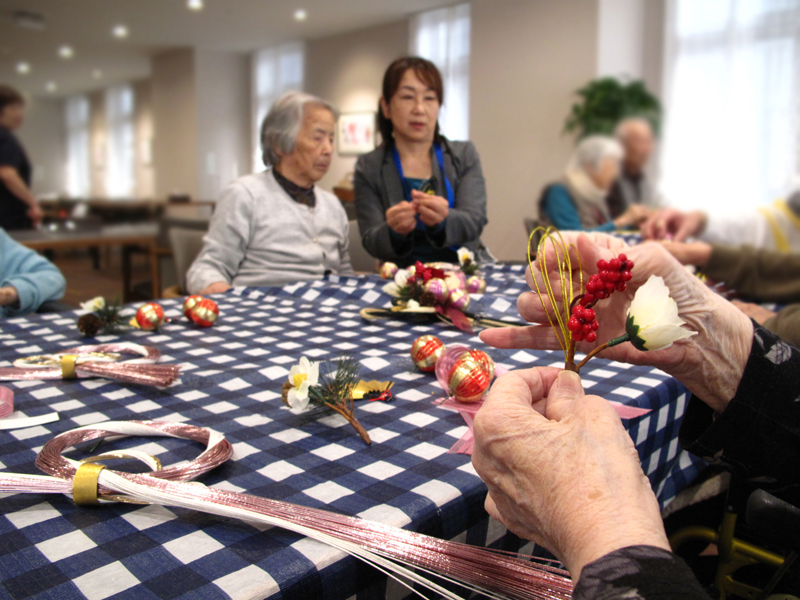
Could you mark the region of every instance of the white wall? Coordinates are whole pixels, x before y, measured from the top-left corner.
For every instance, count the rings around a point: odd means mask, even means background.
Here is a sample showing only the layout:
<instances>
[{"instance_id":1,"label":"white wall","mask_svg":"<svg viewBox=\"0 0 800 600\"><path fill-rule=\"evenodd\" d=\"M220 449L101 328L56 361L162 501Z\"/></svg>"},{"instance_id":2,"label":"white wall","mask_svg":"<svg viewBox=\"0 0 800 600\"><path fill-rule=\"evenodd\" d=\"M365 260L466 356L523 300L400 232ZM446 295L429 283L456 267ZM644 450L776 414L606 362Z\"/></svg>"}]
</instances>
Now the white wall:
<instances>
[{"instance_id":1,"label":"white wall","mask_svg":"<svg viewBox=\"0 0 800 600\"><path fill-rule=\"evenodd\" d=\"M306 44L306 66L305 87L308 92L319 96L333 103L344 113L371 111L376 113L384 71L394 59L408 54L409 42L409 24L407 19L381 26L311 41ZM318 183L322 188L330 190L349 172L353 171L357 157L340 155L336 151L328 174Z\"/></svg>"},{"instance_id":2,"label":"white wall","mask_svg":"<svg viewBox=\"0 0 800 600\"><path fill-rule=\"evenodd\" d=\"M62 99L49 99L36 97L29 100L26 106L26 116L24 124L17 133L18 137L26 152L33 168L31 187L35 195L64 193L66 189L66 146L65 105Z\"/></svg>"},{"instance_id":3,"label":"white wall","mask_svg":"<svg viewBox=\"0 0 800 600\"><path fill-rule=\"evenodd\" d=\"M195 51L195 83L197 131L196 159L197 163L197 200L217 200L222 189L239 176L250 171L249 149L250 143L250 81L249 58L246 54L223 53L208 51Z\"/></svg>"},{"instance_id":4,"label":"white wall","mask_svg":"<svg viewBox=\"0 0 800 600\"><path fill-rule=\"evenodd\" d=\"M644 17L646 0L599 0L597 76L608 76L622 78L641 78L643 72L644 54Z\"/></svg>"},{"instance_id":5,"label":"white wall","mask_svg":"<svg viewBox=\"0 0 800 600\"><path fill-rule=\"evenodd\" d=\"M527 239L522 218L537 215L536 204L543 186L560 176L572 148L573 140L561 133L573 98L573 92L597 75L598 4L584 0L534 0L522 2L515 0L473 0L470 87L470 133L481 157L488 190L488 224L481 239L499 259L524 259Z\"/></svg>"}]
</instances>

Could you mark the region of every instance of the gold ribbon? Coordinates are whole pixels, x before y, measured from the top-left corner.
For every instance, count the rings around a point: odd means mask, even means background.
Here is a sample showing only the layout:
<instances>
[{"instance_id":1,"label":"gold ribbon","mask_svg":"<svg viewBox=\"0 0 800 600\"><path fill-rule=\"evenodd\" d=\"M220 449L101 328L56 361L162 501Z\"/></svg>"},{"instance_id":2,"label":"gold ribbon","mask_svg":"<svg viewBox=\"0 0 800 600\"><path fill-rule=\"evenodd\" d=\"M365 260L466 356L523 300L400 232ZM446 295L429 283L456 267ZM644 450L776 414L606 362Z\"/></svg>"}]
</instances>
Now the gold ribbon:
<instances>
[{"instance_id":1,"label":"gold ribbon","mask_svg":"<svg viewBox=\"0 0 800 600\"><path fill-rule=\"evenodd\" d=\"M74 502L79 505L89 505L98 504L98 480L100 472L105 468L105 465L92 463L83 462L78 468L74 476L72 489Z\"/></svg>"},{"instance_id":2,"label":"gold ribbon","mask_svg":"<svg viewBox=\"0 0 800 600\"><path fill-rule=\"evenodd\" d=\"M63 355L61 359L62 379L73 379L77 378L75 366L77 355Z\"/></svg>"}]
</instances>

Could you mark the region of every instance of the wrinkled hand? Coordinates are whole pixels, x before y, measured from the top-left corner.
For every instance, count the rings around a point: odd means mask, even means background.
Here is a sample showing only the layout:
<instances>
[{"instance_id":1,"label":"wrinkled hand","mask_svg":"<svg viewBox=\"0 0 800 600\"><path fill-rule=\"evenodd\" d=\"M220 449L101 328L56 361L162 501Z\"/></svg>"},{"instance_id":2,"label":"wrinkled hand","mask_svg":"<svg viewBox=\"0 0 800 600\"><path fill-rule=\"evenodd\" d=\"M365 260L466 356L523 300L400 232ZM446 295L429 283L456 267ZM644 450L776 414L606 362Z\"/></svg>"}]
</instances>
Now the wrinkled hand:
<instances>
[{"instance_id":1,"label":"wrinkled hand","mask_svg":"<svg viewBox=\"0 0 800 600\"><path fill-rule=\"evenodd\" d=\"M425 225L429 227L433 227L441 223L449 215L449 205L447 200L443 197L432 195L416 190L412 190L412 202L420 216L420 218Z\"/></svg>"},{"instance_id":2,"label":"wrinkled hand","mask_svg":"<svg viewBox=\"0 0 800 600\"><path fill-rule=\"evenodd\" d=\"M566 565L574 581L578 579L583 566L616 549L641 544L669 549L657 502L648 480L642 471L634 445L613 408L598 396L585 396L578 375L553 368L536 368L507 374L497 380L474 421L475 447L472 457L474 467L489 489L485 505L488 513L516 534L546 547Z\"/></svg>"},{"instance_id":3,"label":"wrinkled hand","mask_svg":"<svg viewBox=\"0 0 800 600\"><path fill-rule=\"evenodd\" d=\"M228 283L222 282L215 282L203 290L199 292L199 295L208 295L212 294L223 293L233 288Z\"/></svg>"},{"instance_id":4,"label":"wrinkled hand","mask_svg":"<svg viewBox=\"0 0 800 600\"><path fill-rule=\"evenodd\" d=\"M701 267L707 263L711 255L713 249L711 245L705 242L693 242L689 243L664 241L662 243L665 249L683 265L693 265Z\"/></svg>"},{"instance_id":5,"label":"wrinkled hand","mask_svg":"<svg viewBox=\"0 0 800 600\"><path fill-rule=\"evenodd\" d=\"M385 213L387 224L390 228L399 234L405 236L412 232L416 227L416 217L417 209L411 202L403 201L390 207Z\"/></svg>"},{"instance_id":6,"label":"wrinkled hand","mask_svg":"<svg viewBox=\"0 0 800 600\"><path fill-rule=\"evenodd\" d=\"M777 315L777 313L757 304L749 303L736 300L732 300L732 304L748 317L753 319L758 323L762 325L771 318Z\"/></svg>"},{"instance_id":7,"label":"wrinkled hand","mask_svg":"<svg viewBox=\"0 0 800 600\"><path fill-rule=\"evenodd\" d=\"M5 286L0 288L0 306L12 305L18 302L19 298L18 292L16 288L12 286Z\"/></svg>"},{"instance_id":8,"label":"wrinkled hand","mask_svg":"<svg viewBox=\"0 0 800 600\"><path fill-rule=\"evenodd\" d=\"M650 216L640 229L644 238L656 240L667 239L682 242L689 238L701 234L705 228L707 221L707 215L701 211L697 211L685 213L677 210L668 208L657 211Z\"/></svg>"},{"instance_id":9,"label":"wrinkled hand","mask_svg":"<svg viewBox=\"0 0 800 600\"><path fill-rule=\"evenodd\" d=\"M662 276L687 328L699 334L662 350L646 352L636 350L631 343L623 343L599 353L599 357L635 364L644 364L662 369L679 380L714 409L721 412L735 393L749 355L753 333L752 322L730 303L710 290L688 272L659 244L648 243L630 247L620 239L598 233L561 232L564 242L576 244L584 268L583 282L596 272L596 261L602 258L608 260L624 252L635 264L626 292L616 292L608 299L599 301L594 307L600 327L596 343L579 342L576 347L582 353L624 333L627 310L636 291L652 275ZM528 348L544 350L561 350L538 295L532 292L525 292L519 298L517 304L520 315L535 326L484 330L479 336L485 342L498 348ZM560 303L561 289L556 276L551 274L556 301ZM576 268L573 274L574 287L578 288L578 273ZM549 269L555 269L555 261L552 257L547 261ZM527 272L528 283L533 288L531 273ZM545 304L549 306L548 297L543 297ZM540 279L539 288L545 290ZM536 268L537 278L542 273Z\"/></svg>"}]
</instances>

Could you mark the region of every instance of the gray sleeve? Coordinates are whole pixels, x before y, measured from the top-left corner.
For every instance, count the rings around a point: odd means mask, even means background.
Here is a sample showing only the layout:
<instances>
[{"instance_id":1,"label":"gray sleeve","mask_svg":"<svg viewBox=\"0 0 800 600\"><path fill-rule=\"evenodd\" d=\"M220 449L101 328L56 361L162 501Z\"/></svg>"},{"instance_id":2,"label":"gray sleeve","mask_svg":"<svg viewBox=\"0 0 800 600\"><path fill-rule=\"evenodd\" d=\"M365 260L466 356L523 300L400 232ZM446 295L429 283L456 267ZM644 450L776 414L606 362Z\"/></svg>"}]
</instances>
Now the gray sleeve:
<instances>
[{"instance_id":1,"label":"gray sleeve","mask_svg":"<svg viewBox=\"0 0 800 600\"><path fill-rule=\"evenodd\" d=\"M458 186L455 192L455 208L451 209L446 220L445 229L446 234L442 243L436 244L433 237L430 241L436 247L450 247L464 245L478 240L487 221L486 212L486 187L479 156L472 142L465 142L463 146L464 150L460 165Z\"/></svg>"},{"instance_id":2,"label":"gray sleeve","mask_svg":"<svg viewBox=\"0 0 800 600\"><path fill-rule=\"evenodd\" d=\"M209 232L205 235L203 248L187 273L187 288L190 293L196 294L215 282L223 282L231 285L248 248L252 233L254 199L244 184L237 181L229 185L223 192L210 224Z\"/></svg>"},{"instance_id":3,"label":"gray sleeve","mask_svg":"<svg viewBox=\"0 0 800 600\"><path fill-rule=\"evenodd\" d=\"M342 228L344 232L343 240L340 249L340 266L339 275L355 275L355 272L352 266L349 250L350 237L349 236L349 222L345 213L343 212L341 219L343 223Z\"/></svg>"},{"instance_id":4,"label":"gray sleeve","mask_svg":"<svg viewBox=\"0 0 800 600\"><path fill-rule=\"evenodd\" d=\"M403 254L398 254L393 245L390 230L386 222L384 203L380 191L380 168L371 180L365 156L359 158L354 173L355 207L363 245L369 254L381 260L395 260L410 253L413 247L410 243L403 248Z\"/></svg>"}]
</instances>

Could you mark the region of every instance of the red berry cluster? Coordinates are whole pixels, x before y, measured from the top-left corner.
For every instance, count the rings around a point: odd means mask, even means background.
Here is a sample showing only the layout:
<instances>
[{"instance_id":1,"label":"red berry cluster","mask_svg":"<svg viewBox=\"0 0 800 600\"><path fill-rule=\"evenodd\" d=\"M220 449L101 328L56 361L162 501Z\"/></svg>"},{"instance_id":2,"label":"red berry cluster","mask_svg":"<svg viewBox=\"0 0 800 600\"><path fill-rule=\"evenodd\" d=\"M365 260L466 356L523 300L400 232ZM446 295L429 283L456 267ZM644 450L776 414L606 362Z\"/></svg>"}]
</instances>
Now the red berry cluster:
<instances>
[{"instance_id":1,"label":"red berry cluster","mask_svg":"<svg viewBox=\"0 0 800 600\"><path fill-rule=\"evenodd\" d=\"M600 259L597 263L598 273L591 276L586 285L586 292L581 298L579 304L573 307L571 317L568 323L568 328L572 333L572 340L579 341L595 342L596 338L596 331L598 327L594 311L591 307L599 300L608 298L614 291L625 291L628 282L632 277L631 271L634 265L633 261L628 260L625 254L620 254L619 256L608 261Z\"/></svg>"}]
</instances>

